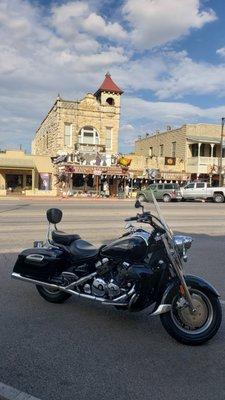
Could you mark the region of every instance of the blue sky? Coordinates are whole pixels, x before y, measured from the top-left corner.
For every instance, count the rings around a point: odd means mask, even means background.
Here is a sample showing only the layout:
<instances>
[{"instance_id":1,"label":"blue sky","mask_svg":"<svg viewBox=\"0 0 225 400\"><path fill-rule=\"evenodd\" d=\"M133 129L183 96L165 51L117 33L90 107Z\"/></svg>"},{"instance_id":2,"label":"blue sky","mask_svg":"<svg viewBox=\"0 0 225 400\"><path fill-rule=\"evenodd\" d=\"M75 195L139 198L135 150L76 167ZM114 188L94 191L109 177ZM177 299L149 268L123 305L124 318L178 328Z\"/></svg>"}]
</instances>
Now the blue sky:
<instances>
[{"instance_id":1,"label":"blue sky","mask_svg":"<svg viewBox=\"0 0 225 400\"><path fill-rule=\"evenodd\" d=\"M132 151L135 137L164 129L168 125L176 127L186 123L218 123L225 114L225 0L86 0L82 1L12 0L0 0L0 149L19 147L20 143L28 151L36 129L56 98L59 92L64 99L78 99L83 97L86 92L94 92L100 85L106 72L110 71L113 79L124 91L122 98L120 140L120 151L125 152Z\"/></svg>"}]
</instances>

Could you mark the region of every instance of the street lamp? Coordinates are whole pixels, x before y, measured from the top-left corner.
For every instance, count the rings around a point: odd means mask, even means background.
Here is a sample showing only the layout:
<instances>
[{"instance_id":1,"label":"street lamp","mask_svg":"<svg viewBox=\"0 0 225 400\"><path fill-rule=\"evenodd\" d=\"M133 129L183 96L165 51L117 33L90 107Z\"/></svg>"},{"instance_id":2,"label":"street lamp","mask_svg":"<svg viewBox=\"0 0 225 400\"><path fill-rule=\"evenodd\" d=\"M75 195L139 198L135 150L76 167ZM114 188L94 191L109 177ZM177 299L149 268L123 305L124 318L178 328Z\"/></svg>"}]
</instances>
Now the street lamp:
<instances>
[{"instance_id":1,"label":"street lamp","mask_svg":"<svg viewBox=\"0 0 225 400\"><path fill-rule=\"evenodd\" d=\"M219 186L222 186L223 184L223 152L223 148L225 148L225 144L224 129L225 118L223 117L221 120L221 135L220 152L220 156L219 173Z\"/></svg>"}]
</instances>

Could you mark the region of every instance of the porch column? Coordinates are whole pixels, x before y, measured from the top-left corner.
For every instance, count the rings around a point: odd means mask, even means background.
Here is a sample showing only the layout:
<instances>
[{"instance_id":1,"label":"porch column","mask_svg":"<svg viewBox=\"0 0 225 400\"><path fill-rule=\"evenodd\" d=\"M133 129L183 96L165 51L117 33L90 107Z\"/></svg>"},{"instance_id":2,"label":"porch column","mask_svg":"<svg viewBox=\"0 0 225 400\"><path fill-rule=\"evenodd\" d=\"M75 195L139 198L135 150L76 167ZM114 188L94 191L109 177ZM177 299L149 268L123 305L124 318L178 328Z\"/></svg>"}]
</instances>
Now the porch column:
<instances>
[{"instance_id":1,"label":"porch column","mask_svg":"<svg viewBox=\"0 0 225 400\"><path fill-rule=\"evenodd\" d=\"M27 172L23 173L22 186L22 190L24 190L26 186L26 173Z\"/></svg>"},{"instance_id":2,"label":"porch column","mask_svg":"<svg viewBox=\"0 0 225 400\"><path fill-rule=\"evenodd\" d=\"M35 189L35 171L36 170L32 169L32 190L34 193Z\"/></svg>"},{"instance_id":3,"label":"porch column","mask_svg":"<svg viewBox=\"0 0 225 400\"><path fill-rule=\"evenodd\" d=\"M213 162L212 158L213 160L213 153L215 145L215 144L210 143L212 144L210 144L211 148L211 159Z\"/></svg>"},{"instance_id":4,"label":"porch column","mask_svg":"<svg viewBox=\"0 0 225 400\"><path fill-rule=\"evenodd\" d=\"M199 175L200 158L200 154L201 146L202 143L198 143L198 153L197 168L197 179Z\"/></svg>"}]
</instances>

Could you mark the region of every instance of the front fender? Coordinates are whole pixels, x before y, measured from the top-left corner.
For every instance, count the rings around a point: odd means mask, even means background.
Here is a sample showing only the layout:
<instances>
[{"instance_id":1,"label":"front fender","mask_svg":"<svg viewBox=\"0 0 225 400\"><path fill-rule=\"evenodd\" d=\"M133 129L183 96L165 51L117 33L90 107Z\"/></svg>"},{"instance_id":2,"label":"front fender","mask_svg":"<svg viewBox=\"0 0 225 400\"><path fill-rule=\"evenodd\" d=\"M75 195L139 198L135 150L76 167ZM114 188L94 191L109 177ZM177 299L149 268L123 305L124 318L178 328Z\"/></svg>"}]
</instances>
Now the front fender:
<instances>
[{"instance_id":1,"label":"front fender","mask_svg":"<svg viewBox=\"0 0 225 400\"><path fill-rule=\"evenodd\" d=\"M171 294L175 296L178 292L179 290L180 282L178 278L177 277L172 280L169 283L166 287L161 297L160 296L157 300L154 308L150 315L152 316L164 313L170 311L171 298ZM188 287L190 286L197 289L204 289L218 298L220 296L216 289L209 283L203 279L199 277L192 275L185 275L184 277L187 285Z\"/></svg>"},{"instance_id":2,"label":"front fender","mask_svg":"<svg viewBox=\"0 0 225 400\"><path fill-rule=\"evenodd\" d=\"M204 289L217 297L220 297L220 295L216 289L209 283L205 280L204 279L194 275L186 275L184 276L187 286L196 287ZM172 290L178 290L179 284L180 286L180 281L176 277L166 288L163 295L161 302L161 304L167 303L166 302L166 300L168 295L171 291Z\"/></svg>"}]
</instances>

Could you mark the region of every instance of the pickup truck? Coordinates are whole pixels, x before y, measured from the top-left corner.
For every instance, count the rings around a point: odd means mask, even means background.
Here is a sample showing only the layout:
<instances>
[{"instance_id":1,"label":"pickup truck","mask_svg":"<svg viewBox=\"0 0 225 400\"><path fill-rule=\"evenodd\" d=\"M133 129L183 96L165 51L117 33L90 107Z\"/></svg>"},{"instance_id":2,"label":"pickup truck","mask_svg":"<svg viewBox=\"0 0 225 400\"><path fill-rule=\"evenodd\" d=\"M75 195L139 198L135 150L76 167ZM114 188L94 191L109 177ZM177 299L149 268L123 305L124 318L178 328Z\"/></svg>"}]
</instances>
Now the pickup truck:
<instances>
[{"instance_id":1,"label":"pickup truck","mask_svg":"<svg viewBox=\"0 0 225 400\"><path fill-rule=\"evenodd\" d=\"M210 199L217 203L221 203L225 201L225 187L211 187L205 182L190 182L185 186L180 188L180 189L182 196L182 200L208 199Z\"/></svg>"}]
</instances>

